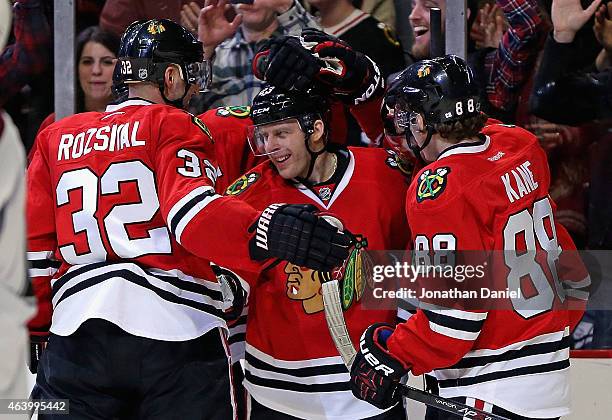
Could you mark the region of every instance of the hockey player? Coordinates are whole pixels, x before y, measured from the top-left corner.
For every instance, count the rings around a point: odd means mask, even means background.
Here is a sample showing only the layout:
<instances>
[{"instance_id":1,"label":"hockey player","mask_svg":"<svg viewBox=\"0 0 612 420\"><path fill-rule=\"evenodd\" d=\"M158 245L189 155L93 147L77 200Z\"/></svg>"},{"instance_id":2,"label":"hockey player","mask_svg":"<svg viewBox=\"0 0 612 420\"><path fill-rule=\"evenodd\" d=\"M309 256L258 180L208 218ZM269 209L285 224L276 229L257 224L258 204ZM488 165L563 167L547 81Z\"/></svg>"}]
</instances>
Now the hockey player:
<instances>
[{"instance_id":1,"label":"hockey player","mask_svg":"<svg viewBox=\"0 0 612 420\"><path fill-rule=\"evenodd\" d=\"M388 161L388 155L383 149L344 148L328 144L329 126L329 104L327 99L313 92L301 93L269 86L255 97L251 112L254 124L250 129L249 141L255 153L269 159L244 175L228 188L227 194L235 196L257 209L263 209L275 202L309 203L339 219L356 237L357 243L348 260L342 281L344 313L352 339L356 344L362 329L373 322L394 322L396 310L363 310L362 298L370 287L366 282L371 269L370 250L403 249L406 245L408 237L403 194L407 187L404 175ZM245 386L249 395L248 408L250 419L322 419L405 418L402 404L380 410L354 398L350 391L348 372L330 337L325 319L321 283L330 278L330 273L282 261L256 279L250 278L249 312L246 331Z\"/></svg>"},{"instance_id":2,"label":"hockey player","mask_svg":"<svg viewBox=\"0 0 612 420\"><path fill-rule=\"evenodd\" d=\"M100 113L83 113L58 121L39 134L37 150L28 169L28 247L34 288L43 305L29 327L43 336L50 326L51 335L38 369L36 396L43 398L68 398L72 416L104 419L133 417L170 419L205 418L235 418L224 316L223 292L208 261L257 272L278 258L324 271L333 268L348 256L348 237L313 213L313 206L274 205L261 211L233 197L222 197L214 192L217 171L212 138L200 120L182 110L193 93L206 84L206 65L202 61L202 46L187 30L171 21L165 19L134 22L122 37L117 75L129 88L129 99Z\"/></svg>"},{"instance_id":3,"label":"hockey player","mask_svg":"<svg viewBox=\"0 0 612 420\"><path fill-rule=\"evenodd\" d=\"M581 317L580 310L568 311L570 301L580 308L591 280L575 254L560 252L576 250L566 230L554 221L554 204L547 194L550 180L545 154L534 135L518 127L504 125L486 118L481 112L474 79L464 61L455 55L414 63L402 74L395 114L396 125L405 129L411 149L428 164L415 177L408 191L406 203L415 250L422 250L420 258L436 260L440 252L476 250L488 251L501 250L502 264L488 272L487 281L522 291L519 295L496 304L506 309L487 310L487 303L475 308L462 301L452 309L442 310L435 300L426 302L407 322L397 325L375 324L365 329L351 373L352 390L355 395L381 408L390 407L399 398L398 381L407 372L417 375L434 370L441 396L453 398L472 406L513 419L557 418L569 413L569 333ZM452 418L441 412L437 418Z\"/></svg>"}]
</instances>

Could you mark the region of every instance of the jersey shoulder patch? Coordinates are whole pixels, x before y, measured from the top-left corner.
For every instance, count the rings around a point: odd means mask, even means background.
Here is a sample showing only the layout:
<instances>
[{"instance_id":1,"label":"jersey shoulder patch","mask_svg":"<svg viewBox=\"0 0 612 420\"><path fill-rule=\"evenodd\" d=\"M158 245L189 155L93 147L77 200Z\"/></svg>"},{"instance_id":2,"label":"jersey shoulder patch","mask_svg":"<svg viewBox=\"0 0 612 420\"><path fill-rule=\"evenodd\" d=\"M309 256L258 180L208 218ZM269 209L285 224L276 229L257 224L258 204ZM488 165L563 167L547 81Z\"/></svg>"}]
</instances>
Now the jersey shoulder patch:
<instances>
[{"instance_id":1,"label":"jersey shoulder patch","mask_svg":"<svg viewBox=\"0 0 612 420\"><path fill-rule=\"evenodd\" d=\"M406 177L411 177L414 169L414 163L401 158L397 152L393 150L389 149L385 149L387 155L385 159L385 164L393 169L398 170Z\"/></svg>"},{"instance_id":2,"label":"jersey shoulder patch","mask_svg":"<svg viewBox=\"0 0 612 420\"><path fill-rule=\"evenodd\" d=\"M420 203L426 200L434 200L440 196L446 189L448 181L448 176L451 171L450 167L445 166L433 169L427 169L420 174L418 180L417 180L416 197L417 202Z\"/></svg>"},{"instance_id":3,"label":"jersey shoulder patch","mask_svg":"<svg viewBox=\"0 0 612 420\"><path fill-rule=\"evenodd\" d=\"M241 194L244 192L259 179L260 179L261 175L257 172L251 172L243 175L231 184L226 190L225 195L231 195L236 196Z\"/></svg>"},{"instance_id":4,"label":"jersey shoulder patch","mask_svg":"<svg viewBox=\"0 0 612 420\"><path fill-rule=\"evenodd\" d=\"M192 123L198 127L211 141L213 143L215 142L214 141L211 133L208 127L201 119L194 115L192 115L191 118Z\"/></svg>"},{"instance_id":5,"label":"jersey shoulder patch","mask_svg":"<svg viewBox=\"0 0 612 420\"><path fill-rule=\"evenodd\" d=\"M216 111L216 115L222 117L228 117L232 116L238 118L247 118L250 116L251 108L250 106L227 106L223 107L219 107Z\"/></svg>"}]
</instances>

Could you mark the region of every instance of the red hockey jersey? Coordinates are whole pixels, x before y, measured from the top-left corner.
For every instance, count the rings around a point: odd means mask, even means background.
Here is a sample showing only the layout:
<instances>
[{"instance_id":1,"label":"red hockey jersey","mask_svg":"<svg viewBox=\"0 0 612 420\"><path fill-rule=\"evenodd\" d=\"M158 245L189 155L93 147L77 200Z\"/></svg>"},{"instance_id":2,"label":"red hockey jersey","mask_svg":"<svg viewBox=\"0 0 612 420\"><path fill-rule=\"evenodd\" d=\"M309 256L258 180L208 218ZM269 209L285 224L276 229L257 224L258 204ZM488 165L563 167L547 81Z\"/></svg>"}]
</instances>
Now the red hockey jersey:
<instances>
[{"instance_id":1,"label":"red hockey jersey","mask_svg":"<svg viewBox=\"0 0 612 420\"><path fill-rule=\"evenodd\" d=\"M569 412L568 380L570 332L580 317L580 311L567 311L567 302L588 297L582 289L590 285L588 274L574 253L561 255L561 251L575 250L574 246L565 229L554 221L554 205L547 194L550 182L546 157L535 136L521 128L490 122L479 143L459 144L444 151L436 161L422 169L414 179L408 191L406 205L416 257L421 256L435 260L438 252L480 250L502 250L503 264L490 271L489 281L496 282L495 290L504 290L503 283L511 290L519 288L521 295L506 298L505 309L492 310L467 308L442 309L431 301L425 304L405 323L399 325L388 341L389 350L409 365L412 373L418 375L433 370L439 382L441 395L446 397L465 396L480 399L526 417L559 417ZM564 263L565 269L557 270Z\"/></svg>"},{"instance_id":2,"label":"red hockey jersey","mask_svg":"<svg viewBox=\"0 0 612 420\"><path fill-rule=\"evenodd\" d=\"M273 409L296 417L312 419L352 419L369 417L383 412L353 396L349 387L349 375L329 334L323 310L323 301L321 293L321 276L327 275L282 262L256 280L251 281L246 336L245 386L255 400ZM236 196L258 209L263 209L273 202L297 203L310 203L342 220L345 227L356 235L363 247L351 254L349 263L355 269L343 279L345 317L351 337L356 346L363 330L372 322L395 322L395 310L364 310L361 306L361 299L367 286L364 272L368 250L404 249L409 238L404 209L404 200L407 184L403 175L383 149L350 148L338 151L348 157L348 167L337 185L313 189L282 179L269 162L263 163L247 173L228 189L228 193Z\"/></svg>"},{"instance_id":3,"label":"red hockey jersey","mask_svg":"<svg viewBox=\"0 0 612 420\"><path fill-rule=\"evenodd\" d=\"M260 265L250 260L248 249L248 228L260 214L243 201L218 195L214 191L218 170L214 155L214 143L205 125L193 115L172 107L131 99L118 105L109 106L107 112L79 114L62 120L48 127L37 138L38 146L28 170L28 247L33 285L41 304L39 312L29 325L33 330L44 330L48 326L53 305L52 333L69 336L88 318L103 318L118 325L131 334L162 340L185 340L197 337L216 326L223 326L221 290L207 260L231 267L235 265L256 271Z\"/></svg>"}]
</instances>

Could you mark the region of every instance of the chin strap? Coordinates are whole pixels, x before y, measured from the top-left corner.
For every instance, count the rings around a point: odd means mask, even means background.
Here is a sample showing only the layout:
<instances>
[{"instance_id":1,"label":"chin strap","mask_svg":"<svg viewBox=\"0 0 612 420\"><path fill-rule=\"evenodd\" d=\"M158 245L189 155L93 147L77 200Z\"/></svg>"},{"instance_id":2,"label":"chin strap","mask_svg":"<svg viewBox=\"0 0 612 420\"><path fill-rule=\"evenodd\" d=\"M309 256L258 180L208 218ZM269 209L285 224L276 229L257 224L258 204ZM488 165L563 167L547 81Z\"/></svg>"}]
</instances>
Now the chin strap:
<instances>
[{"instance_id":1,"label":"chin strap","mask_svg":"<svg viewBox=\"0 0 612 420\"><path fill-rule=\"evenodd\" d=\"M434 133L434 129L431 125L427 125L426 128L427 132L427 136L425 140L420 147L416 142L411 140L413 140L410 134L410 130L406 131L406 139L409 147L417 159L423 164L427 163L422 156L421 152L427 147L431 140Z\"/></svg>"},{"instance_id":2,"label":"chin strap","mask_svg":"<svg viewBox=\"0 0 612 420\"><path fill-rule=\"evenodd\" d=\"M306 148L311 157L311 158L306 176L302 179L303 178L296 178L297 180L305 185L311 185L309 179L312 174L317 159L327 148L327 142L325 145L320 151L316 152L312 151L309 146L309 141L311 134L307 134L305 138L305 142Z\"/></svg>"},{"instance_id":3,"label":"chin strap","mask_svg":"<svg viewBox=\"0 0 612 420\"><path fill-rule=\"evenodd\" d=\"M190 85L186 83L185 86L183 95L179 98L174 100L171 100L167 98L164 92L164 85L162 81L159 86L159 90L162 97L165 103L172 106L182 109L184 108L184 106L183 101L186 96L188 93L190 86Z\"/></svg>"}]
</instances>

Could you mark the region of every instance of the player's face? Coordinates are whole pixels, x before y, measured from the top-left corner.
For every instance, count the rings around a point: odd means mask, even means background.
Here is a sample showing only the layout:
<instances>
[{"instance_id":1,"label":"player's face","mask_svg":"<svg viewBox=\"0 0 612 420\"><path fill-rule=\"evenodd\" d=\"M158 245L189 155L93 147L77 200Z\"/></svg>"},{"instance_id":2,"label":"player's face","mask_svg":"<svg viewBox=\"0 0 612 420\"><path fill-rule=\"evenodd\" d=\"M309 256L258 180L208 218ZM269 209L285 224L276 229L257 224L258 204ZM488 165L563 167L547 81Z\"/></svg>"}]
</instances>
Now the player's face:
<instances>
[{"instance_id":1,"label":"player's face","mask_svg":"<svg viewBox=\"0 0 612 420\"><path fill-rule=\"evenodd\" d=\"M264 144L265 153L269 155L270 159L281 176L286 179L292 179L298 177L306 177L311 157L306 148L305 143L305 135L296 119L291 119L263 126L259 128Z\"/></svg>"},{"instance_id":2,"label":"player's face","mask_svg":"<svg viewBox=\"0 0 612 420\"><path fill-rule=\"evenodd\" d=\"M112 77L115 65L114 61L116 56L102 44L91 41L84 45L78 65L79 82L84 94L86 103L90 102L109 101L112 95Z\"/></svg>"},{"instance_id":3,"label":"player's face","mask_svg":"<svg viewBox=\"0 0 612 420\"><path fill-rule=\"evenodd\" d=\"M445 16L446 0L412 0L412 11L409 17L409 21L413 31L414 37L414 41L411 52L417 60L425 59L430 57L430 8L441 8L441 15L442 25L444 28Z\"/></svg>"}]
</instances>

